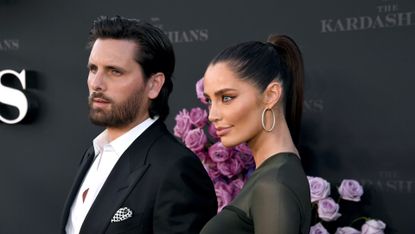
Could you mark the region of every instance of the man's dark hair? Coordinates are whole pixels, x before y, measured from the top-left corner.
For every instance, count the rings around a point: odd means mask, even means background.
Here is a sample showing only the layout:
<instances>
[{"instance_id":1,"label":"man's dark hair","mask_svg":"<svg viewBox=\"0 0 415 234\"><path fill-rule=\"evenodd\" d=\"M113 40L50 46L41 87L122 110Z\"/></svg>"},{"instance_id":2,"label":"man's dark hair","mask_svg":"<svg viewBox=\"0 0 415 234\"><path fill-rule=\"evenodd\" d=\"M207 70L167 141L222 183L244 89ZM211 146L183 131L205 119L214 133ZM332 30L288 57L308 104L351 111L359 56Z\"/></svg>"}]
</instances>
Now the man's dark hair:
<instances>
[{"instance_id":1,"label":"man's dark hair","mask_svg":"<svg viewBox=\"0 0 415 234\"><path fill-rule=\"evenodd\" d=\"M148 23L135 19L130 19L119 16L112 17L100 16L93 23L89 37L89 48L91 48L97 39L115 39L130 40L134 42L138 45L135 58L136 62L141 65L144 75L145 82L154 74L159 72L163 73L165 77L165 81L157 98L151 100L149 111L150 117L159 116L161 120L165 120L169 113L168 98L173 88L172 75L174 71L175 61L175 57L172 44L162 30Z\"/></svg>"}]
</instances>

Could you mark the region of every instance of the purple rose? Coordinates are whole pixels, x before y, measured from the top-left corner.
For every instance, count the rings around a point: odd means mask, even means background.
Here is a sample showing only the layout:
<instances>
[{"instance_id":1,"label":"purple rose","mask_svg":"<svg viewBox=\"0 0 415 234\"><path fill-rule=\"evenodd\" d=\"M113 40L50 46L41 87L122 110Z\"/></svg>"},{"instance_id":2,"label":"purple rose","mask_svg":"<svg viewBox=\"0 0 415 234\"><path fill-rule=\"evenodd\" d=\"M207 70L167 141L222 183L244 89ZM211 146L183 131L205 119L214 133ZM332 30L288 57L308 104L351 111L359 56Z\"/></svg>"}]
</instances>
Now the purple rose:
<instances>
[{"instance_id":1,"label":"purple rose","mask_svg":"<svg viewBox=\"0 0 415 234\"><path fill-rule=\"evenodd\" d=\"M362 227L362 234L384 234L384 229L386 228L386 224L380 220L372 220L374 219L366 221L366 222Z\"/></svg>"},{"instance_id":2,"label":"purple rose","mask_svg":"<svg viewBox=\"0 0 415 234\"><path fill-rule=\"evenodd\" d=\"M231 178L236 175L237 175L244 169L244 165L238 157L231 157L226 160L227 161L219 162L217 163L217 167L219 171L222 175L229 177L227 178Z\"/></svg>"},{"instance_id":3,"label":"purple rose","mask_svg":"<svg viewBox=\"0 0 415 234\"><path fill-rule=\"evenodd\" d=\"M344 227L340 228L337 228L336 232L334 233L337 234L361 234L361 232L351 227Z\"/></svg>"},{"instance_id":4,"label":"purple rose","mask_svg":"<svg viewBox=\"0 0 415 234\"><path fill-rule=\"evenodd\" d=\"M331 198L329 197L318 201L318 214L321 219L325 221L333 221L340 217L341 215L339 212L339 205Z\"/></svg>"},{"instance_id":5,"label":"purple rose","mask_svg":"<svg viewBox=\"0 0 415 234\"><path fill-rule=\"evenodd\" d=\"M311 202L315 202L328 197L330 194L330 183L329 183L325 180L324 179L319 177L315 177L307 176L310 188L311 200Z\"/></svg>"},{"instance_id":6,"label":"purple rose","mask_svg":"<svg viewBox=\"0 0 415 234\"><path fill-rule=\"evenodd\" d=\"M217 164L214 162L208 157L207 156L203 162L203 166L204 164L206 171L207 169L208 174L212 181L216 181L221 175L222 174L218 171Z\"/></svg>"},{"instance_id":7,"label":"purple rose","mask_svg":"<svg viewBox=\"0 0 415 234\"><path fill-rule=\"evenodd\" d=\"M231 184L232 188L232 195L235 196L238 194L243 187L245 182L244 181L243 179L239 178L232 180L230 184Z\"/></svg>"},{"instance_id":8,"label":"purple rose","mask_svg":"<svg viewBox=\"0 0 415 234\"><path fill-rule=\"evenodd\" d=\"M197 80L196 87L196 93L197 97L203 104L207 104L206 99L206 97L204 95L204 78L202 77L198 82Z\"/></svg>"},{"instance_id":9,"label":"purple rose","mask_svg":"<svg viewBox=\"0 0 415 234\"><path fill-rule=\"evenodd\" d=\"M199 158L203 163L206 159L207 158L208 158L207 152L206 152L202 150L203 151L199 151L195 153Z\"/></svg>"},{"instance_id":10,"label":"purple rose","mask_svg":"<svg viewBox=\"0 0 415 234\"><path fill-rule=\"evenodd\" d=\"M224 207L230 203L232 199L232 193L231 189L225 182L221 181L217 181L214 185L218 203L218 212L220 212L223 208Z\"/></svg>"},{"instance_id":11,"label":"purple rose","mask_svg":"<svg viewBox=\"0 0 415 234\"><path fill-rule=\"evenodd\" d=\"M178 113L175 118L176 122L176 124L174 128L174 135L182 139L183 142L185 138L191 127L190 117L188 111L185 109L184 109Z\"/></svg>"},{"instance_id":12,"label":"purple rose","mask_svg":"<svg viewBox=\"0 0 415 234\"><path fill-rule=\"evenodd\" d=\"M223 162L227 160L231 155L231 150L225 147L221 142L218 142L209 147L208 153L209 155L212 160L213 161L217 163L218 162Z\"/></svg>"},{"instance_id":13,"label":"purple rose","mask_svg":"<svg viewBox=\"0 0 415 234\"><path fill-rule=\"evenodd\" d=\"M208 120L206 110L204 110L198 107L194 108L192 108L189 115L190 119L190 122L195 126L199 128L203 128L206 124Z\"/></svg>"},{"instance_id":14,"label":"purple rose","mask_svg":"<svg viewBox=\"0 0 415 234\"><path fill-rule=\"evenodd\" d=\"M251 155L252 155L252 153L250 149L246 143L243 143L238 145L234 148L238 151L244 154Z\"/></svg>"},{"instance_id":15,"label":"purple rose","mask_svg":"<svg viewBox=\"0 0 415 234\"><path fill-rule=\"evenodd\" d=\"M196 153L197 152L203 149L206 143L207 143L207 139L205 134L202 129L198 128L194 129L193 129L188 132L184 140L185 145L191 150Z\"/></svg>"},{"instance_id":16,"label":"purple rose","mask_svg":"<svg viewBox=\"0 0 415 234\"><path fill-rule=\"evenodd\" d=\"M221 174L218 169L216 165L215 166L209 167L208 168L208 174L212 181L214 181L218 180L221 176Z\"/></svg>"},{"instance_id":17,"label":"purple rose","mask_svg":"<svg viewBox=\"0 0 415 234\"><path fill-rule=\"evenodd\" d=\"M237 147L236 146L234 151L237 156L238 157L239 157L244 164L244 167L247 169L251 168L255 168L255 162L253 157L252 154L249 153L249 154L244 153L241 151L237 149Z\"/></svg>"},{"instance_id":18,"label":"purple rose","mask_svg":"<svg viewBox=\"0 0 415 234\"><path fill-rule=\"evenodd\" d=\"M354 201L358 202L363 194L363 189L361 185L355 180L350 180L346 179L342 181L340 187L339 186L338 191L339 193L341 198L345 200Z\"/></svg>"},{"instance_id":19,"label":"purple rose","mask_svg":"<svg viewBox=\"0 0 415 234\"><path fill-rule=\"evenodd\" d=\"M329 234L328 232L320 222L315 225L310 227L310 234Z\"/></svg>"},{"instance_id":20,"label":"purple rose","mask_svg":"<svg viewBox=\"0 0 415 234\"><path fill-rule=\"evenodd\" d=\"M214 140L218 140L220 139L216 133L216 129L214 125L212 124L210 124L208 128L209 135L210 134L213 138Z\"/></svg>"}]
</instances>

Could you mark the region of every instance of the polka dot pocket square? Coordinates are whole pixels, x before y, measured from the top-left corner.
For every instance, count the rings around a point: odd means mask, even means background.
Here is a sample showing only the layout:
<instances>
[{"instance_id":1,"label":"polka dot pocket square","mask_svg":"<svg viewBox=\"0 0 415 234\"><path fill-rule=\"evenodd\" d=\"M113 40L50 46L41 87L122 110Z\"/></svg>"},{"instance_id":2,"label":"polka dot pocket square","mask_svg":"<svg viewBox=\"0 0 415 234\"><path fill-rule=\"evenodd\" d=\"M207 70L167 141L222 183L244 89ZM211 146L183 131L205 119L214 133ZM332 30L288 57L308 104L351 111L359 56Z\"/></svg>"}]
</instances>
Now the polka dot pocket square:
<instances>
[{"instance_id":1,"label":"polka dot pocket square","mask_svg":"<svg viewBox=\"0 0 415 234\"><path fill-rule=\"evenodd\" d=\"M124 207L119 209L118 209L116 213L114 215L111 220L111 223L115 223L124 221L132 217L133 213L128 207Z\"/></svg>"}]
</instances>

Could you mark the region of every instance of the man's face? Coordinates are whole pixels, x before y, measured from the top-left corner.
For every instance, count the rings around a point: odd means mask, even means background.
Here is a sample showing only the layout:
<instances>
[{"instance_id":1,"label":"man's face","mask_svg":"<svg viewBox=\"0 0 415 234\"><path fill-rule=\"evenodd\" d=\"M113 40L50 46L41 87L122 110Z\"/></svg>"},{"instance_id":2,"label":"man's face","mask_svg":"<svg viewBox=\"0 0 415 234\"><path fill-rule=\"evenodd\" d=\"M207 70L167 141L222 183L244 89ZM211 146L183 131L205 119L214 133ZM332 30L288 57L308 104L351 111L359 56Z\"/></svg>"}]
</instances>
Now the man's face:
<instances>
[{"instance_id":1,"label":"man's face","mask_svg":"<svg viewBox=\"0 0 415 234\"><path fill-rule=\"evenodd\" d=\"M97 39L94 44L91 51L88 64L89 72L88 78L90 118L93 123L102 126L117 128L122 128L137 124L148 118L148 112L149 100L147 96L148 92L141 67L134 59L134 55L138 47L134 42L128 40L106 39Z\"/></svg>"}]
</instances>

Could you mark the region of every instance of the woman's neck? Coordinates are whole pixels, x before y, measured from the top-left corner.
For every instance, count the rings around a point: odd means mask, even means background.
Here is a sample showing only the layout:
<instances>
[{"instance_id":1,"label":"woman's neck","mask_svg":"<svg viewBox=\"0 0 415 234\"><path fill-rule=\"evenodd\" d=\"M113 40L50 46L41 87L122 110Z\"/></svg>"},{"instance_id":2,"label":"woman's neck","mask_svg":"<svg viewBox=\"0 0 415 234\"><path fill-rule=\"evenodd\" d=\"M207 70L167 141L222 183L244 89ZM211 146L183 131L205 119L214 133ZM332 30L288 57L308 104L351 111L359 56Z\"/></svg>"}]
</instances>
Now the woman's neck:
<instances>
[{"instance_id":1,"label":"woman's neck","mask_svg":"<svg viewBox=\"0 0 415 234\"><path fill-rule=\"evenodd\" d=\"M287 125L285 121L279 121L275 128L272 132L268 132L262 131L254 138L248 142L248 144L251 150L257 167L259 167L265 160L274 155L278 153L285 152L291 152L298 155L298 151L295 146L293 142Z\"/></svg>"}]
</instances>

